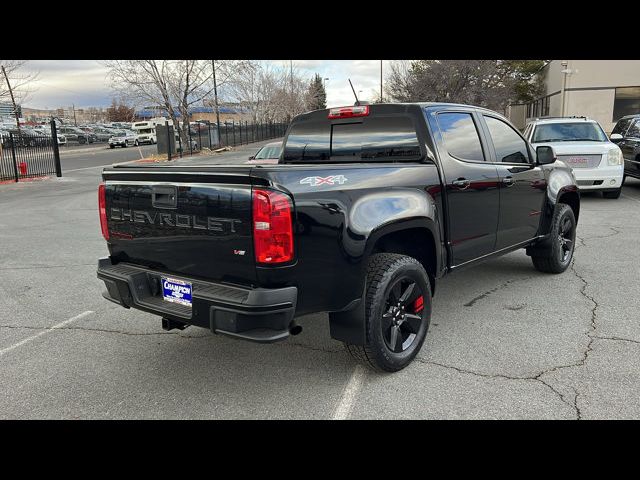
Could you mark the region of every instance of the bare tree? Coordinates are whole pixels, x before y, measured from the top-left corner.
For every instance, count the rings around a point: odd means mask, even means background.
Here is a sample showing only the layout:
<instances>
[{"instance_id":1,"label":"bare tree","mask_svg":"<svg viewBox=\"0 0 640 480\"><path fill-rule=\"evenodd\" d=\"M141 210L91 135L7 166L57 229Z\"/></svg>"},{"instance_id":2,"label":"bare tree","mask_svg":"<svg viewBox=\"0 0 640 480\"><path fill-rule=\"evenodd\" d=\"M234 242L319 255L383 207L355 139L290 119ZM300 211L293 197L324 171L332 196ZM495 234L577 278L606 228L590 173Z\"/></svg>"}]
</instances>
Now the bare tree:
<instances>
[{"instance_id":1,"label":"bare tree","mask_svg":"<svg viewBox=\"0 0 640 480\"><path fill-rule=\"evenodd\" d=\"M19 116L19 110L18 105L24 104L33 92L33 83L38 79L38 72L25 72L24 68L27 64L27 60L0 60L0 100L8 99L11 102L16 121L18 131L20 131Z\"/></svg>"},{"instance_id":2,"label":"bare tree","mask_svg":"<svg viewBox=\"0 0 640 480\"><path fill-rule=\"evenodd\" d=\"M283 120L288 121L294 116L306 110L307 90L308 85L296 69L286 68L280 68L268 63L253 61L248 61L237 70L235 76L230 79L226 92L226 97L237 104L244 110L250 112L253 122L273 122Z\"/></svg>"},{"instance_id":3,"label":"bare tree","mask_svg":"<svg viewBox=\"0 0 640 480\"><path fill-rule=\"evenodd\" d=\"M202 102L212 94L213 88L211 62L207 60L116 60L103 62L107 68L112 88L135 106L151 106L163 108L169 116L174 126L180 133L183 143L186 143L189 129L189 114L191 107ZM216 64L218 86L223 86L228 80L236 62L227 61ZM181 124L177 119L181 116Z\"/></svg>"}]
</instances>

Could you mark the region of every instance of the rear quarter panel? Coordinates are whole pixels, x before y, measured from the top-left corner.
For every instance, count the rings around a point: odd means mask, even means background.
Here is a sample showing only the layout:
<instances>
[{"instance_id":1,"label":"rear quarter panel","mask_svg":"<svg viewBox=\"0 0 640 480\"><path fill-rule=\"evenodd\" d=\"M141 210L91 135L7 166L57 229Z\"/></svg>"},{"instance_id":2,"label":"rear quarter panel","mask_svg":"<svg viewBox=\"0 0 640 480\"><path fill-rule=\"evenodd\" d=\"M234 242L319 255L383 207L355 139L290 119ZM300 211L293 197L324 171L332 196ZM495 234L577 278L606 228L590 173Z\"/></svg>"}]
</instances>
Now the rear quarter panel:
<instances>
[{"instance_id":1,"label":"rear quarter panel","mask_svg":"<svg viewBox=\"0 0 640 480\"><path fill-rule=\"evenodd\" d=\"M259 284L277 286L295 285L299 287L298 314L316 311L340 311L361 296L364 288L366 261L374 240L388 228L407 220L414 220L433 230L437 243L440 237L438 220L441 204L438 173L434 164L360 164L356 165L331 165L323 166L293 165L256 168L251 174L267 179L274 188L287 192L293 197L296 213L295 238L296 262L288 267L257 267L257 277Z\"/></svg>"}]
</instances>

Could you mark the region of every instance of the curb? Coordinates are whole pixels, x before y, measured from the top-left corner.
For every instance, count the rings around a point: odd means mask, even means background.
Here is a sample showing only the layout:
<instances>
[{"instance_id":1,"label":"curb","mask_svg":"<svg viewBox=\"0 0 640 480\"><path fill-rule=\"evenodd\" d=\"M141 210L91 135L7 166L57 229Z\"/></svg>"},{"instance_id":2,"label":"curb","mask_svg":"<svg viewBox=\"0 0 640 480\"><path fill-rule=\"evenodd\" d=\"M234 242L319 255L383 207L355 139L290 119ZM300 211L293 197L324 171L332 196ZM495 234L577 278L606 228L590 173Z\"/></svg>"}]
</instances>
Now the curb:
<instances>
[{"instance_id":1,"label":"curb","mask_svg":"<svg viewBox=\"0 0 640 480\"><path fill-rule=\"evenodd\" d=\"M48 180L52 177L47 176L43 176L41 177L36 177L22 178L17 182L16 183L15 179L9 180L0 180L0 185L12 184L16 184L41 181Z\"/></svg>"}]
</instances>

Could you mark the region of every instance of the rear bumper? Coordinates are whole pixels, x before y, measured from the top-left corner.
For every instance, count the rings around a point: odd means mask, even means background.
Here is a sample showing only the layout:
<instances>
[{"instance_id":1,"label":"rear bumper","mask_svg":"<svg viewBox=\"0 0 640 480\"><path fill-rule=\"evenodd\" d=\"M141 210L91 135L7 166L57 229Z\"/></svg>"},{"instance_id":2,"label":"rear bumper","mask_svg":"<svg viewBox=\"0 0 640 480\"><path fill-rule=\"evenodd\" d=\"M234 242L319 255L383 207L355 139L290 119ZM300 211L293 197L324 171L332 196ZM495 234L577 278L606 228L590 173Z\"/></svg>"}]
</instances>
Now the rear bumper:
<instances>
[{"instance_id":1,"label":"rear bumper","mask_svg":"<svg viewBox=\"0 0 640 480\"><path fill-rule=\"evenodd\" d=\"M160 287L161 277L168 275L163 272L125 263L113 264L109 256L99 260L97 277L105 282L107 289L103 294L104 298L127 308L134 308L161 316L180 323L208 328L213 332L264 343L268 343L285 339L289 334L289 327L294 318L297 299L297 287L288 287L275 289L247 288L197 280L182 276L178 277L192 283L192 307L163 301Z\"/></svg>"},{"instance_id":2,"label":"rear bumper","mask_svg":"<svg viewBox=\"0 0 640 480\"><path fill-rule=\"evenodd\" d=\"M576 179L579 190L607 190L620 188L622 184L623 174L623 168L620 164L619 166L610 166L588 169L574 168L573 173Z\"/></svg>"}]
</instances>

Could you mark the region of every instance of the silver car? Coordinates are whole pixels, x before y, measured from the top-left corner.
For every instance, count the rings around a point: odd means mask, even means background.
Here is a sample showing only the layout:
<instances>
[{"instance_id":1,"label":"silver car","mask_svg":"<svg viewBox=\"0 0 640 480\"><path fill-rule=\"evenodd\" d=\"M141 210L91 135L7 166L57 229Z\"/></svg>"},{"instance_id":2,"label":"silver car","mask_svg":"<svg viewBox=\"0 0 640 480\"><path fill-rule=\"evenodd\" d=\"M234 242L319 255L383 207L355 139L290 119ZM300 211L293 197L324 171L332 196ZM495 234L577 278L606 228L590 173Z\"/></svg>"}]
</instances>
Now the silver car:
<instances>
[{"instance_id":1,"label":"silver car","mask_svg":"<svg viewBox=\"0 0 640 480\"><path fill-rule=\"evenodd\" d=\"M118 146L125 148L128 146L139 146L138 135L132 131L126 130L121 130L113 136L108 140L109 146L112 149Z\"/></svg>"}]
</instances>

